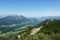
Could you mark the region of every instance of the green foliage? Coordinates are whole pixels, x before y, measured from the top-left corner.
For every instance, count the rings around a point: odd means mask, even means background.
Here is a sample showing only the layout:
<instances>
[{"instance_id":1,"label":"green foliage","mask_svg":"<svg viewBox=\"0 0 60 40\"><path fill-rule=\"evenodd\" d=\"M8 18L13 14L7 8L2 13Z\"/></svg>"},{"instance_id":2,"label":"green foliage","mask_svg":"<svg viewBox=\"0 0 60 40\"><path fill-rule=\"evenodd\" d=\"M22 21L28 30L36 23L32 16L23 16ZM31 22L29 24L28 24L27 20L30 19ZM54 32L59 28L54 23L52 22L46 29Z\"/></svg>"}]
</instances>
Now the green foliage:
<instances>
[{"instance_id":1,"label":"green foliage","mask_svg":"<svg viewBox=\"0 0 60 40\"><path fill-rule=\"evenodd\" d=\"M53 20L53 21L49 19L50 20L47 20L43 22L42 22L35 27L38 27L43 26L43 27L36 35L30 36L29 35L30 34L27 34L29 32L26 33L27 35L26 37L22 36L25 38L21 40L60 40L60 20ZM28 30L30 30L29 28ZM47 23L48 23L48 24L47 25ZM31 33L31 32L30 31L30 33Z\"/></svg>"},{"instance_id":2,"label":"green foliage","mask_svg":"<svg viewBox=\"0 0 60 40\"><path fill-rule=\"evenodd\" d=\"M60 40L60 20L55 20L49 19L47 20L46 20L42 22L35 26L29 25L25 25L24 27L16 29L16 31L8 32L6 37L4 33L3 37L4 35L5 37L0 38L1 40L5 40L3 39L8 40ZM41 27L39 26L43 26L43 27L37 34L30 36L30 34L32 30L32 29L37 28ZM18 37L18 35L20 35L20 39Z\"/></svg>"}]
</instances>

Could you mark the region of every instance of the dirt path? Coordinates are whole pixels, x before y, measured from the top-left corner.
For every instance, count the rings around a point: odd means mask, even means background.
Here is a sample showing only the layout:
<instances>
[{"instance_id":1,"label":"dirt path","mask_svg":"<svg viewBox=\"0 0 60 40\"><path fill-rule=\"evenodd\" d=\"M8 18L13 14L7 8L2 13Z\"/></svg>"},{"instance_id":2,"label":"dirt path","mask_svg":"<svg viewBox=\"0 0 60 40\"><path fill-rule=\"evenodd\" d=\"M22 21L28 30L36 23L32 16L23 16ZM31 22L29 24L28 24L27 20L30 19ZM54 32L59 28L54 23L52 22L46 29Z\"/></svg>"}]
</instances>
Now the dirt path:
<instances>
[{"instance_id":1,"label":"dirt path","mask_svg":"<svg viewBox=\"0 0 60 40\"><path fill-rule=\"evenodd\" d=\"M43 26L40 26L42 27L32 29L32 33L31 31L30 36L35 34L42 29L40 28L43 28Z\"/></svg>"}]
</instances>

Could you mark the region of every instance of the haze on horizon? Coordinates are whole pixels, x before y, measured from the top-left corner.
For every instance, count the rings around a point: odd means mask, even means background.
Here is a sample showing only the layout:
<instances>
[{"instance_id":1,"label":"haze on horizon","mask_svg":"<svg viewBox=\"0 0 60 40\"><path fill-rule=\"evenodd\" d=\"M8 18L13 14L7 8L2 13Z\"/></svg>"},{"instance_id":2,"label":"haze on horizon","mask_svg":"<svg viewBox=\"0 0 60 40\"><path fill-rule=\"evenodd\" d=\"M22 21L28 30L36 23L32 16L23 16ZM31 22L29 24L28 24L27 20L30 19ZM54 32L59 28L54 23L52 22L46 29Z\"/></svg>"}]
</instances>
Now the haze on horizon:
<instances>
[{"instance_id":1,"label":"haze on horizon","mask_svg":"<svg viewBox=\"0 0 60 40\"><path fill-rule=\"evenodd\" d=\"M0 0L0 16L3 15L16 15L14 14L22 15L28 17L37 17L50 16L60 16L60 0Z\"/></svg>"}]
</instances>

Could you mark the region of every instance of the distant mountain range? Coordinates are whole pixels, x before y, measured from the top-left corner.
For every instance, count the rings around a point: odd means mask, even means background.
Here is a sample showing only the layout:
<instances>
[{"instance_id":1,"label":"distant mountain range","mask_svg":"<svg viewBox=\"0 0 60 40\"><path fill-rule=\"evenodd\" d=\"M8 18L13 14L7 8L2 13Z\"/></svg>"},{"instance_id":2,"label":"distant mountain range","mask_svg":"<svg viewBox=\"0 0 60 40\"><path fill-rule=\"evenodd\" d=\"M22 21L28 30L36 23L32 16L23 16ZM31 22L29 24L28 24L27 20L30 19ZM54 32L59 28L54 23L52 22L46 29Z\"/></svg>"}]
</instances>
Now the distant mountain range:
<instances>
[{"instance_id":1,"label":"distant mountain range","mask_svg":"<svg viewBox=\"0 0 60 40\"><path fill-rule=\"evenodd\" d=\"M40 22L41 22L47 19L51 19L60 20L60 16L50 16L48 17L43 17L35 18Z\"/></svg>"},{"instance_id":2,"label":"distant mountain range","mask_svg":"<svg viewBox=\"0 0 60 40\"><path fill-rule=\"evenodd\" d=\"M38 23L38 20L34 18L27 18L23 16L8 16L0 18L0 25L6 25L17 24L23 23L30 22Z\"/></svg>"},{"instance_id":3,"label":"distant mountain range","mask_svg":"<svg viewBox=\"0 0 60 40\"><path fill-rule=\"evenodd\" d=\"M1 17L0 20L0 25L6 25L17 24L24 23L28 22L37 23L41 22L47 19L54 19L59 20L60 18L60 16L55 17L57 16L45 17L44 17L32 18L34 17L30 18L29 18L22 16L20 16L16 15L18 16L9 16Z\"/></svg>"}]
</instances>

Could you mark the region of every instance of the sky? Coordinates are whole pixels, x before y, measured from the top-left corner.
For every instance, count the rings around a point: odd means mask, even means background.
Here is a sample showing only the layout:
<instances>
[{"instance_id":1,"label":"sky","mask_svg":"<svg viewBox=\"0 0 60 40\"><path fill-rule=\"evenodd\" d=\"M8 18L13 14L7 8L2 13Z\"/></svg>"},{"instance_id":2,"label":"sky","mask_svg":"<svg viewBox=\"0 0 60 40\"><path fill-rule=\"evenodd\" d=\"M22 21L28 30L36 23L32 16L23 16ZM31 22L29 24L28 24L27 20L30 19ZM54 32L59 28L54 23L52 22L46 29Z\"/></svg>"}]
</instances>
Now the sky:
<instances>
[{"instance_id":1,"label":"sky","mask_svg":"<svg viewBox=\"0 0 60 40\"><path fill-rule=\"evenodd\" d=\"M50 16L60 16L60 0L0 0L0 16L3 15L22 15L28 17L37 17Z\"/></svg>"}]
</instances>

